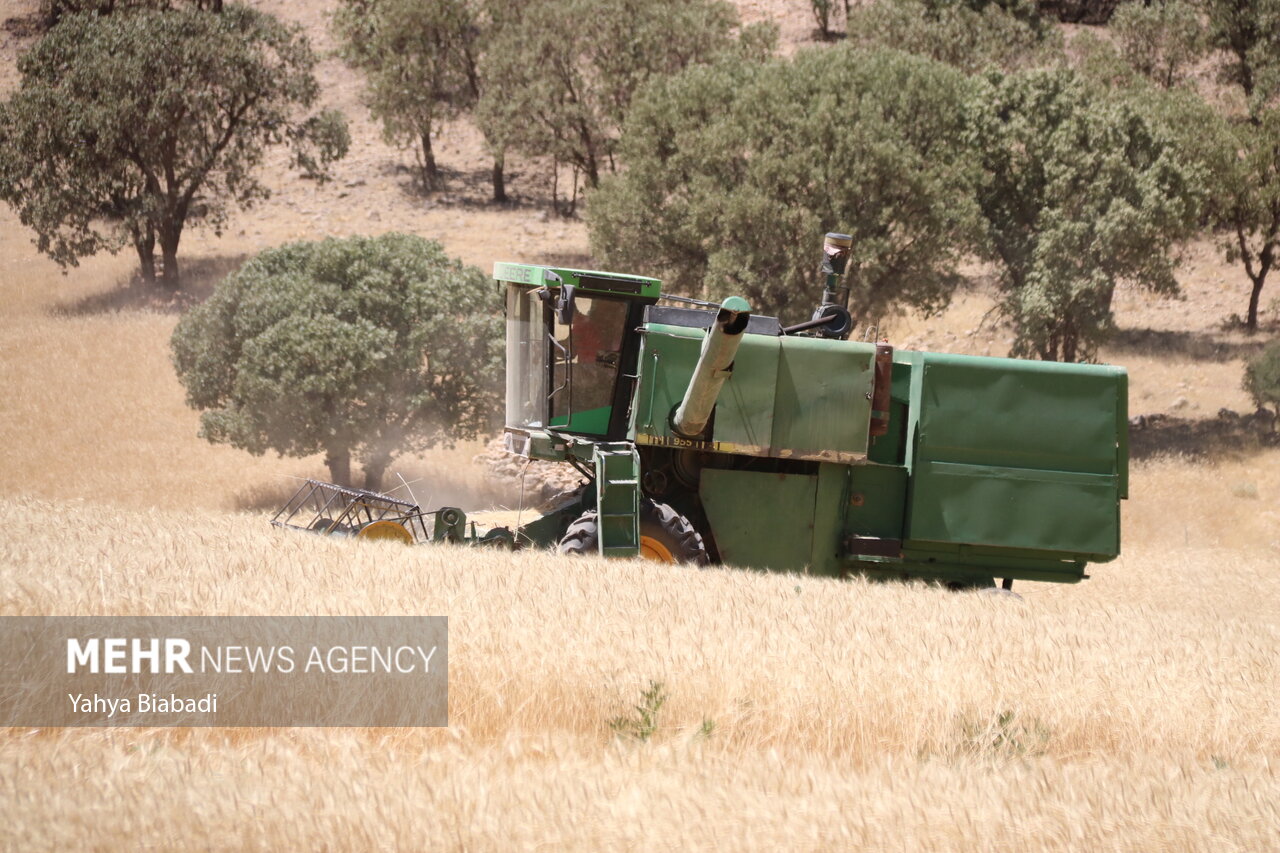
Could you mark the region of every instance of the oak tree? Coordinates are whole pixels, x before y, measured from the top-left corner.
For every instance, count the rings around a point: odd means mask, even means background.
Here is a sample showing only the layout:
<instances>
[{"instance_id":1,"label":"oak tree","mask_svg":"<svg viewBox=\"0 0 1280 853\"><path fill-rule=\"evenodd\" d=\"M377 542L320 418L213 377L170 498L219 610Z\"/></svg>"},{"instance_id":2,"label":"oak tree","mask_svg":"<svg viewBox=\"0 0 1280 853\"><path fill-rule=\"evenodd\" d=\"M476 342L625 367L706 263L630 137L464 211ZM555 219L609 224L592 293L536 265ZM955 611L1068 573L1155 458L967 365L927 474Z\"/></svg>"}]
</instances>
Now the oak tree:
<instances>
[{"instance_id":1,"label":"oak tree","mask_svg":"<svg viewBox=\"0 0 1280 853\"><path fill-rule=\"evenodd\" d=\"M145 280L156 278L155 247L160 244L163 277L168 286L179 286L178 250L185 227L201 223L220 230L233 207L245 207L268 194L255 172L269 146L290 145L296 166L321 177L328 164L344 154L350 139L340 113L300 114L316 101L315 56L300 29L248 8L230 4L217 13L190 7L171 9L125 8L105 16L87 12L66 17L20 59L21 89L0 107L0 197L15 208L22 222L36 232L37 247L62 265L75 265L81 257L130 245L136 250Z\"/></svg>"},{"instance_id":2,"label":"oak tree","mask_svg":"<svg viewBox=\"0 0 1280 853\"><path fill-rule=\"evenodd\" d=\"M640 270L663 278L677 293L715 298L737 293L757 308L793 322L806 318L820 291L815 252L825 231L845 231L854 237L846 280L851 286L851 310L859 321L876 319L895 304L940 310L960 280L955 267L977 244L979 229L973 192L975 172L963 140L969 82L959 71L936 61L887 50L868 51L837 44L762 64L732 59L655 81L636 97L619 148L625 168L588 196L587 217L594 254L612 267Z\"/></svg>"},{"instance_id":3,"label":"oak tree","mask_svg":"<svg viewBox=\"0 0 1280 853\"><path fill-rule=\"evenodd\" d=\"M1004 292L1003 309L1016 331L1014 354L1071 362L1088 358L1112 327L1111 302L1117 286L1124 283L1163 293L1175 293L1173 245L1193 230L1203 202L1203 174L1185 160L1171 135L1135 101L1099 92L1070 70L1039 69L1012 75L988 74L972 96L969 133L981 171L977 195L987 233L988 251L1000 269Z\"/></svg>"},{"instance_id":4,"label":"oak tree","mask_svg":"<svg viewBox=\"0 0 1280 853\"><path fill-rule=\"evenodd\" d=\"M287 245L261 253L217 286L211 297L182 318L172 336L173 361L191 407L201 410L201 435L212 443L225 443L258 455L271 450L291 457L323 452L334 482L350 484L352 458L363 463L366 489L380 490L384 473L397 454L472 437L492 426L501 384L502 324L499 295L484 273L446 256L439 244L419 237L393 233L374 238L357 237Z\"/></svg>"}]
</instances>

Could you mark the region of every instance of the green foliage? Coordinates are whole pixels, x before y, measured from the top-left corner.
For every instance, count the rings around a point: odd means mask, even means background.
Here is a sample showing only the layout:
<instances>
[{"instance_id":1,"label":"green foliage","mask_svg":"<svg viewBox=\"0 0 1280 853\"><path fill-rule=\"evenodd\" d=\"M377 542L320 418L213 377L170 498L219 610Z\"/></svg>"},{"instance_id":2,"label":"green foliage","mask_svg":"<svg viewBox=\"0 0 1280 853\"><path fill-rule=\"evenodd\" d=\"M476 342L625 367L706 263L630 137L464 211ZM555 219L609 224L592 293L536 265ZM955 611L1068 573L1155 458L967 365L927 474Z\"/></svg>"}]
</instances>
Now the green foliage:
<instances>
[{"instance_id":1,"label":"green foliage","mask_svg":"<svg viewBox=\"0 0 1280 853\"><path fill-rule=\"evenodd\" d=\"M612 171L621 128L636 91L649 77L673 73L736 48L760 52L772 47L771 31L750 27L738 41L732 37L738 19L732 6L722 0L532 0L519 6L493 37L480 67L486 85L477 113L487 134L501 134L515 148L536 156L548 156L583 175L589 188L597 186L601 173Z\"/></svg>"},{"instance_id":2,"label":"green foliage","mask_svg":"<svg viewBox=\"0 0 1280 853\"><path fill-rule=\"evenodd\" d=\"M1194 65L1205 55L1207 44L1197 8L1185 0L1167 0L1149 5L1136 2L1122 3L1113 16L1109 27L1119 56L1132 69L1163 88L1170 88L1187 80Z\"/></svg>"},{"instance_id":3,"label":"green foliage","mask_svg":"<svg viewBox=\"0 0 1280 853\"><path fill-rule=\"evenodd\" d=\"M971 137L983 174L977 195L986 224L991 254L1000 265L1005 293L1003 309L1016 328L1015 354L1069 362L1088 357L1112 327L1111 301L1116 287L1122 282L1164 293L1176 292L1171 247L1193 228L1202 200L1203 174L1191 164L1184 163L1170 136L1136 101L1097 93L1072 71L1035 70L1007 76L992 74L983 80L972 101Z\"/></svg>"},{"instance_id":4,"label":"green foliage","mask_svg":"<svg viewBox=\"0 0 1280 853\"><path fill-rule=\"evenodd\" d=\"M219 15L186 8L172 11L126 10L102 17L87 13L66 18L19 60L22 88L0 108L0 197L15 207L22 222L36 232L38 248L65 266L101 250L116 251L128 242L137 250L145 278L155 278L154 246L161 243L166 281L178 285L177 249L185 225L202 222L220 230L232 205L247 206L268 194L253 174L269 145L290 144L297 164L315 174L344 153L347 139L340 115L329 114L305 121L296 120L293 113L314 103L318 90L312 71L316 60L301 31L246 7L228 6Z\"/></svg>"},{"instance_id":5,"label":"green foliage","mask_svg":"<svg viewBox=\"0 0 1280 853\"><path fill-rule=\"evenodd\" d=\"M1242 266L1250 282L1250 294L1242 323L1250 332L1258 327L1261 295L1269 275L1280 259L1280 136L1280 105L1268 104L1259 96L1251 101L1252 111L1246 115L1226 115L1214 109L1189 86L1164 91L1154 90L1146 78L1097 44L1086 51L1090 75L1123 90L1126 98L1142 101L1144 111L1155 119L1174 142L1182 160L1202 172L1206 194L1202 223L1217 231L1226 261ZM1143 35L1135 29L1133 40L1140 41Z\"/></svg>"},{"instance_id":6,"label":"green foliage","mask_svg":"<svg viewBox=\"0 0 1280 853\"><path fill-rule=\"evenodd\" d=\"M1226 60L1221 69L1223 81L1239 86L1250 103L1251 110L1263 104L1280 91L1280 0L1202 0L1202 8L1207 20L1208 45L1225 53Z\"/></svg>"},{"instance_id":7,"label":"green foliage","mask_svg":"<svg viewBox=\"0 0 1280 853\"><path fill-rule=\"evenodd\" d=\"M182 5L188 5L196 9L217 12L222 11L222 0L42 0L41 7L45 22L50 26L55 25L65 17L86 12L98 15L107 15L118 11L141 8L161 10L172 9Z\"/></svg>"},{"instance_id":8,"label":"green foliage","mask_svg":"<svg viewBox=\"0 0 1280 853\"><path fill-rule=\"evenodd\" d=\"M935 0L881 0L851 12L849 38L862 46L884 46L928 57L972 73L992 65L1009 70L1053 63L1060 59L1062 46L1058 30L1043 25L1033 9L1019 6L1010 11L997 4L940 3Z\"/></svg>"},{"instance_id":9,"label":"green foliage","mask_svg":"<svg viewBox=\"0 0 1280 853\"><path fill-rule=\"evenodd\" d=\"M1251 332L1258 328L1262 290L1280 258L1280 108L1266 108L1247 118L1223 116L1194 94L1171 94L1153 101L1162 123L1176 139L1182 158L1204 172L1207 192L1204 221L1217 232L1226 261L1242 266L1250 282L1250 296L1242 325ZM1240 315L1233 315L1232 322L1240 322Z\"/></svg>"},{"instance_id":10,"label":"green foliage","mask_svg":"<svg viewBox=\"0 0 1280 853\"><path fill-rule=\"evenodd\" d=\"M394 454L475 436L490 427L501 383L501 311L492 284L481 271L448 258L437 243L399 233L376 237L292 244L263 252L221 283L207 301L182 317L172 337L173 362L190 406L203 411L201 437L259 454L269 450L294 457L326 452L334 480L346 483L350 454L364 462L368 487L375 489Z\"/></svg>"},{"instance_id":11,"label":"green foliage","mask_svg":"<svg viewBox=\"0 0 1280 853\"><path fill-rule=\"evenodd\" d=\"M674 292L713 297L744 295L757 311L777 312L790 322L806 318L820 291L817 250L822 233L836 229L854 235L848 274L853 312L861 319L878 316L894 303L937 309L945 305L959 279L954 270L961 257L976 244L978 221L972 195L973 170L962 141L968 82L959 72L940 63L891 51L864 51L840 45L801 52L793 59L760 64L734 59L653 82L635 101L621 145L625 169L589 197L587 214L594 253L609 267L640 270L662 277Z\"/></svg>"},{"instance_id":12,"label":"green foliage","mask_svg":"<svg viewBox=\"0 0 1280 853\"><path fill-rule=\"evenodd\" d=\"M610 728L620 736L646 743L658 731L658 716L668 697L662 682L651 680L648 688L642 692L640 702L632 708L633 713L615 718L609 721ZM703 736L709 736L714 726L714 722L709 729L705 720L702 729Z\"/></svg>"},{"instance_id":13,"label":"green foliage","mask_svg":"<svg viewBox=\"0 0 1280 853\"><path fill-rule=\"evenodd\" d=\"M1244 376L1244 388L1250 395L1255 405L1261 408L1268 406L1272 407L1276 414L1280 416L1280 339L1270 343L1255 357L1248 362Z\"/></svg>"},{"instance_id":14,"label":"green foliage","mask_svg":"<svg viewBox=\"0 0 1280 853\"><path fill-rule=\"evenodd\" d=\"M1244 325L1250 332L1257 329L1261 294L1269 275L1280 260L1280 108L1269 108L1255 114L1251 121L1238 121L1210 115L1192 130L1197 139L1188 148L1201 156L1209 169L1211 186L1210 211L1211 222L1225 234L1222 246L1228 263L1241 263L1252 285Z\"/></svg>"},{"instance_id":15,"label":"green foliage","mask_svg":"<svg viewBox=\"0 0 1280 853\"><path fill-rule=\"evenodd\" d=\"M480 95L479 61L483 34L481 0L342 0L333 20L347 62L365 73L368 104L374 119L381 123L387 142L414 148L418 153L422 184L429 189L439 185L440 175L430 139L439 124L474 106Z\"/></svg>"}]
</instances>

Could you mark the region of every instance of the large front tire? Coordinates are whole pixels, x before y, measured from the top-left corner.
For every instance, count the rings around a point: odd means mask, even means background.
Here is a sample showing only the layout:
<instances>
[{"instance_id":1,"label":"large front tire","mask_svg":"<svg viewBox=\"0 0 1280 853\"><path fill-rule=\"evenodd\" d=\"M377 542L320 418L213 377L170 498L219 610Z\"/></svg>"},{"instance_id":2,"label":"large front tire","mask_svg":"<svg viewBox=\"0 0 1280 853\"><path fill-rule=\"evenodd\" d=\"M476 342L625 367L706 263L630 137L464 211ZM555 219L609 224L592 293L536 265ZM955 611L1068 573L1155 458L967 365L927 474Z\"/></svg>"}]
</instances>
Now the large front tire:
<instances>
[{"instance_id":1,"label":"large front tire","mask_svg":"<svg viewBox=\"0 0 1280 853\"><path fill-rule=\"evenodd\" d=\"M640 555L644 558L660 562L693 564L699 566L707 566L709 559L704 541L689 520L669 506L646 498L642 500L640 514ZM585 513L569 525L559 544L559 551L566 554L598 554L598 514L593 510Z\"/></svg>"}]
</instances>

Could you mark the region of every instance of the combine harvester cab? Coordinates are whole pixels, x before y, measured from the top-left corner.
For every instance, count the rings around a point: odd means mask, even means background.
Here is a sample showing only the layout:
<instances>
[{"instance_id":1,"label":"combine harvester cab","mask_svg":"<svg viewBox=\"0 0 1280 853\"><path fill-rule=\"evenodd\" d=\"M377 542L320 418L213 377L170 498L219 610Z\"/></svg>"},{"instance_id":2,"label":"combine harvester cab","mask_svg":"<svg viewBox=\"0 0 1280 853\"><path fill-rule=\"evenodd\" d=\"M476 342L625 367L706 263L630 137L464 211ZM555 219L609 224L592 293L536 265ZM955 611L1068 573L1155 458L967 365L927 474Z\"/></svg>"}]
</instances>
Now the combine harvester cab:
<instances>
[{"instance_id":1,"label":"combine harvester cab","mask_svg":"<svg viewBox=\"0 0 1280 853\"><path fill-rule=\"evenodd\" d=\"M851 241L846 235L828 234L822 260L827 285L811 320L785 329L776 318L755 315L735 296L719 304L662 295L656 278L511 263L496 264L493 277L505 287L507 324L506 448L517 456L569 463L582 472L585 485L550 508L514 530L494 527L482 536L456 507L426 513L390 498L311 483L291 503L304 507L389 501L387 514L348 527L358 533L383 520L405 526L401 541L439 540L558 547L561 551L838 576L932 580L958 587L992 586L996 579L1077 582L1090 562L1106 562L1120 553L1120 502L1127 493L1127 376L1123 368L901 351L882 343L849 341L851 322L842 279ZM277 523L326 528L323 514L305 524L278 517Z\"/></svg>"}]
</instances>

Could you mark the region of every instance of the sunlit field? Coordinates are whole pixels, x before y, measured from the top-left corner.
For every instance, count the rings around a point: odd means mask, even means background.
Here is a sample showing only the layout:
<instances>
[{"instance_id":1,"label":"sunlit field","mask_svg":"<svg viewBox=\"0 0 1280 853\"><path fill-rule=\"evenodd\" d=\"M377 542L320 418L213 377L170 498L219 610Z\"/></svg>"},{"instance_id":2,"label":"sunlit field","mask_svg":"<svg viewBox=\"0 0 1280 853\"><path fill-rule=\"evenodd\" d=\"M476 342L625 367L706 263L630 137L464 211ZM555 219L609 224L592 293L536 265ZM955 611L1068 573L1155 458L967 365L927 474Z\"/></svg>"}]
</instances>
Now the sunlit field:
<instances>
[{"instance_id":1,"label":"sunlit field","mask_svg":"<svg viewBox=\"0 0 1280 853\"><path fill-rule=\"evenodd\" d=\"M811 578L425 546L412 549L272 531L258 515L140 511L27 498L0 502L6 614L448 614L450 618L450 727L446 730L9 730L0 747L0 789L12 841L48 848L201 843L197 846L480 847L824 848L840 843L933 849L964 847L1071 849L1265 849L1280 844L1279 707L1276 546L1206 541L1198 525L1163 538L1139 522L1125 556L1076 587L1024 584L1024 599ZM1195 481L1190 470L1156 466L1138 474L1156 489L1129 516L1167 511ZM646 741L628 723L655 681L665 696ZM1207 497L1239 513L1257 505L1210 486Z\"/></svg>"},{"instance_id":2,"label":"sunlit field","mask_svg":"<svg viewBox=\"0 0 1280 853\"><path fill-rule=\"evenodd\" d=\"M291 240L402 229L441 241L450 253L484 268L499 260L590 262L584 223L548 217L532 189L546 164L511 159L513 206L485 208L479 186L427 202L406 190L405 155L384 145L359 103L359 81L330 56L321 65L326 103L347 109L358 145L327 186L291 183L256 211L235 216L224 238L194 230L182 245L189 294L176 300L131 286L131 257L95 257L65 274L35 251L10 209L0 214L0 615L448 615L450 726L438 729L0 729L0 847L11 849L835 850L1280 850L1280 450L1215 427L1253 409L1239 384L1244 361L1266 338L1221 331L1222 319L1243 307L1243 277L1206 242L1189 246L1181 302L1122 290L1115 300L1120 332L1101 357L1131 370L1130 414L1185 419L1185 433L1146 433L1124 510L1122 556L1073 586L1018 582L1017 597L888 584L442 546L408 547L275 530L266 520L303 477L326 477L320 458L258 457L203 441L169 362L168 340L180 312L254 251ZM483 437L397 461L386 482L426 506L514 507L520 486L472 460L486 448ZM890 316L878 331L900 346L1003 356L1010 334L995 321L993 293L979 270L942 317ZM439 158L457 182L489 163L475 129L454 122L443 130ZM813 28L804 5L742 0L746 18L779 17L787 51ZM322 5L257 3L310 29L327 50ZM14 86L12 41L0 44L0 95ZM26 0L0 0L4 15L35 8Z\"/></svg>"}]
</instances>

